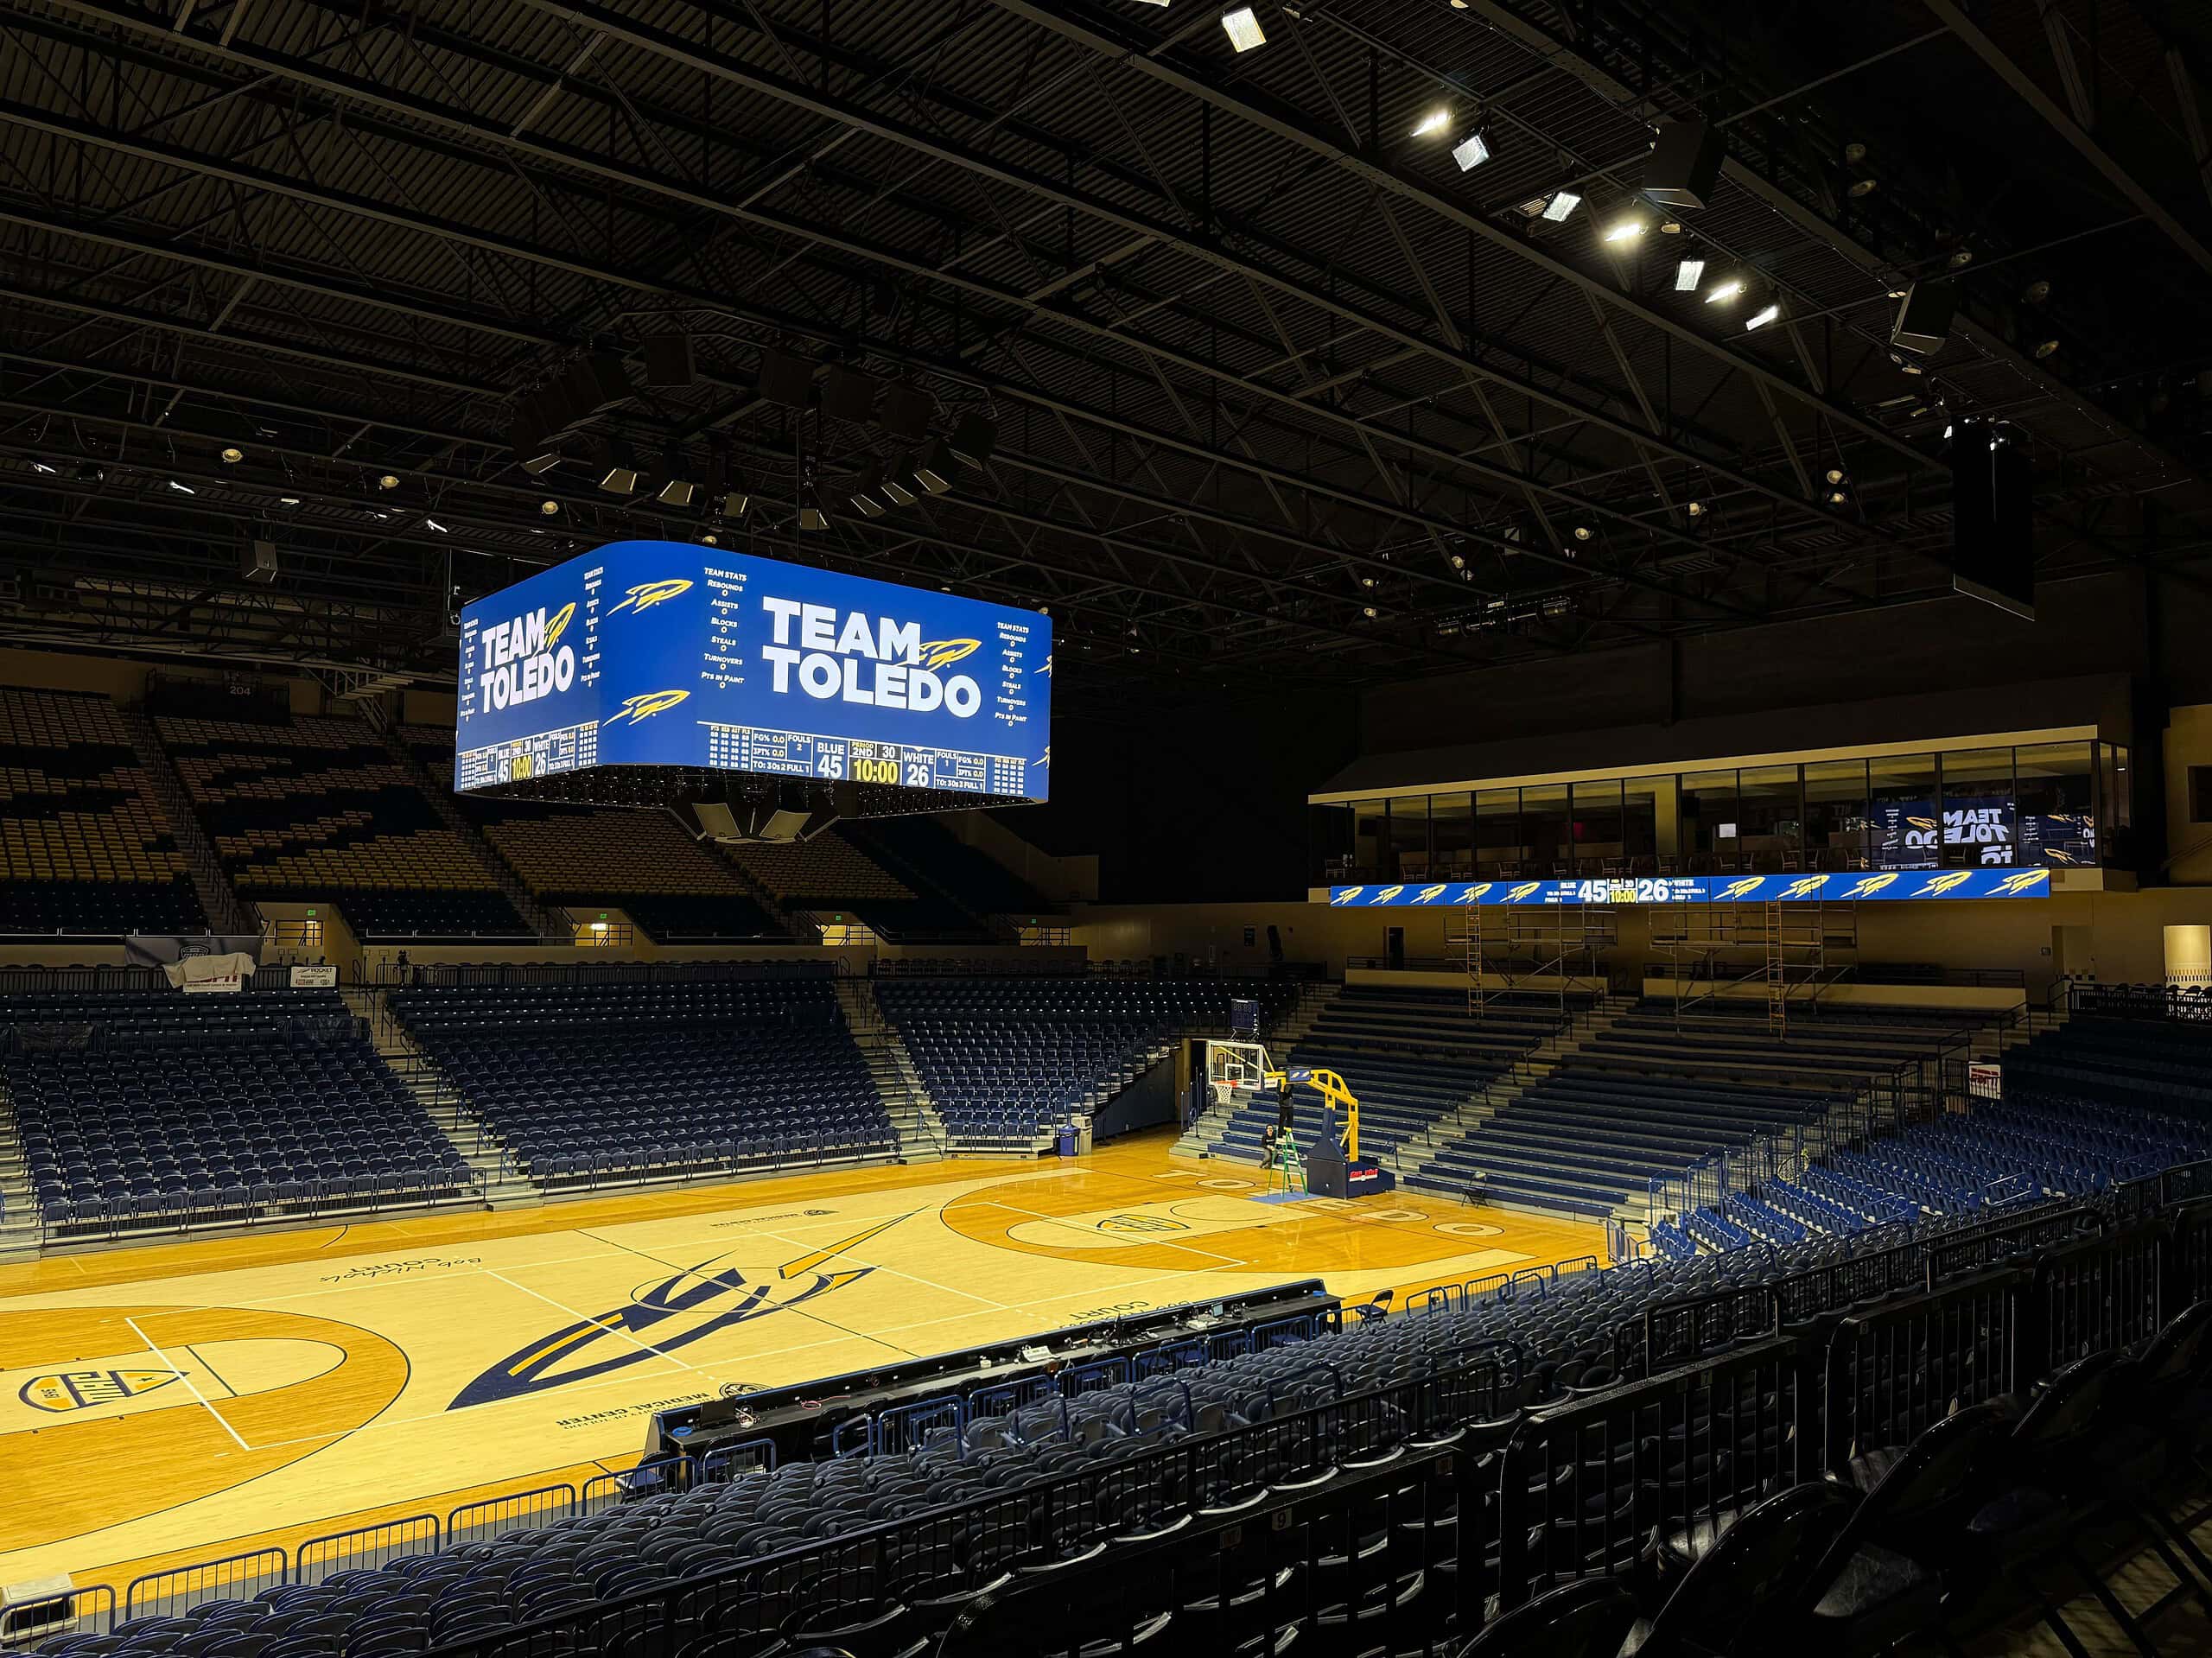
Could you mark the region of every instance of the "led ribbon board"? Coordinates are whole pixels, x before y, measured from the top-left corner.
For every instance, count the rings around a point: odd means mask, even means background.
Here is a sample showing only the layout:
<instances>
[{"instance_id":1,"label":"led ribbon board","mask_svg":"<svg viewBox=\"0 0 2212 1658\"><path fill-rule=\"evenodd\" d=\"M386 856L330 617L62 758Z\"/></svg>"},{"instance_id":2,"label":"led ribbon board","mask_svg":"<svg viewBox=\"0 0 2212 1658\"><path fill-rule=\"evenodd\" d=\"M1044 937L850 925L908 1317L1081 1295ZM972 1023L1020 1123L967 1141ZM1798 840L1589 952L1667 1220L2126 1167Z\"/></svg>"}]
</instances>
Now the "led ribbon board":
<instances>
[{"instance_id":1,"label":"led ribbon board","mask_svg":"<svg viewBox=\"0 0 2212 1658\"><path fill-rule=\"evenodd\" d=\"M460 624L455 787L465 791L611 765L692 767L1043 801L1048 795L1052 623L1041 613L686 543L628 541L609 544L465 607Z\"/></svg>"},{"instance_id":2,"label":"led ribbon board","mask_svg":"<svg viewBox=\"0 0 2212 1658\"><path fill-rule=\"evenodd\" d=\"M1387 907L1426 905L1571 905L1588 904L1631 905L2040 899L2050 895L2050 869L1992 867L1977 868L1697 877L1382 883L1332 887L1328 902L1336 907Z\"/></svg>"}]
</instances>

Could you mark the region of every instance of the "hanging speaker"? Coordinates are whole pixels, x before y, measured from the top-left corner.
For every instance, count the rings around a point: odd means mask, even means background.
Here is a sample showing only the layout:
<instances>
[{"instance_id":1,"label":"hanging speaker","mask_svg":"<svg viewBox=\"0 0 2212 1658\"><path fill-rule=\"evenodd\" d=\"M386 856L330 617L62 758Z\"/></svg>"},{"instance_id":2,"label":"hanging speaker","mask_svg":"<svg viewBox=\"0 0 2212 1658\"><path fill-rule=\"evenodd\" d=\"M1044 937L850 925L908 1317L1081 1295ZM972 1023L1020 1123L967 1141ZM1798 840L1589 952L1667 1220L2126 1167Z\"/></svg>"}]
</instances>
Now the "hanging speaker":
<instances>
[{"instance_id":1,"label":"hanging speaker","mask_svg":"<svg viewBox=\"0 0 2212 1658\"><path fill-rule=\"evenodd\" d=\"M825 372L823 383L822 411L827 417L864 423L871 418L880 384L874 377L842 366L833 366Z\"/></svg>"},{"instance_id":2,"label":"hanging speaker","mask_svg":"<svg viewBox=\"0 0 2212 1658\"><path fill-rule=\"evenodd\" d=\"M766 401L799 410L807 407L811 399L814 365L805 358L779 349L767 348L761 353L759 382L760 396Z\"/></svg>"},{"instance_id":3,"label":"hanging speaker","mask_svg":"<svg viewBox=\"0 0 2212 1658\"><path fill-rule=\"evenodd\" d=\"M1955 286L1948 282L1926 281L1912 283L1900 302L1891 339L1896 347L1924 355L1938 351L1947 338L1956 309L1957 295Z\"/></svg>"},{"instance_id":4,"label":"hanging speaker","mask_svg":"<svg viewBox=\"0 0 2212 1658\"><path fill-rule=\"evenodd\" d=\"M1952 440L1955 590L2031 621L2035 615L2034 554L2031 530L2032 465L2025 435L2005 422L1965 419L1955 426Z\"/></svg>"},{"instance_id":5,"label":"hanging speaker","mask_svg":"<svg viewBox=\"0 0 2212 1658\"><path fill-rule=\"evenodd\" d=\"M688 335L671 334L649 336L643 343L644 384L652 388L685 388L693 384L696 376L692 341Z\"/></svg>"},{"instance_id":6,"label":"hanging speaker","mask_svg":"<svg viewBox=\"0 0 2212 1658\"><path fill-rule=\"evenodd\" d=\"M925 390L900 381L885 387L879 407L878 421L887 434L906 441L918 442L925 437L935 410L934 400Z\"/></svg>"},{"instance_id":7,"label":"hanging speaker","mask_svg":"<svg viewBox=\"0 0 2212 1658\"><path fill-rule=\"evenodd\" d=\"M1644 176L1643 194L1650 202L1664 206L1703 208L1714 190L1726 153L1722 135L1698 120L1669 122L1660 129Z\"/></svg>"}]
</instances>

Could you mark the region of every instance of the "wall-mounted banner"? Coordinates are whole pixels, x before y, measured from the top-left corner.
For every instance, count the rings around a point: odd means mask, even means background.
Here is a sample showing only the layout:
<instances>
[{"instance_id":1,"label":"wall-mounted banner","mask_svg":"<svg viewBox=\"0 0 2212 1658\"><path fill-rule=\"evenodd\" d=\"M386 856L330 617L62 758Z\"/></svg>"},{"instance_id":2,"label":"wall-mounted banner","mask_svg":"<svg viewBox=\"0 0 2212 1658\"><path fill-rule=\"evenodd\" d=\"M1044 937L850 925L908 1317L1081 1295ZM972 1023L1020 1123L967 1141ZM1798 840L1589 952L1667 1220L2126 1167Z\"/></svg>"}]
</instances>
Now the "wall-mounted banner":
<instances>
[{"instance_id":1,"label":"wall-mounted banner","mask_svg":"<svg viewBox=\"0 0 2212 1658\"><path fill-rule=\"evenodd\" d=\"M1329 903L1333 907L1494 905L1640 905L1934 899L1997 899L2045 898L2050 894L2050 871L2037 867L1618 879L1405 882L1331 887Z\"/></svg>"},{"instance_id":2,"label":"wall-mounted banner","mask_svg":"<svg viewBox=\"0 0 2212 1658\"><path fill-rule=\"evenodd\" d=\"M625 541L608 544L465 607L460 622L455 786L463 791L597 766L659 765L1041 799L1048 796L1052 623L1043 613L686 543Z\"/></svg>"}]
</instances>

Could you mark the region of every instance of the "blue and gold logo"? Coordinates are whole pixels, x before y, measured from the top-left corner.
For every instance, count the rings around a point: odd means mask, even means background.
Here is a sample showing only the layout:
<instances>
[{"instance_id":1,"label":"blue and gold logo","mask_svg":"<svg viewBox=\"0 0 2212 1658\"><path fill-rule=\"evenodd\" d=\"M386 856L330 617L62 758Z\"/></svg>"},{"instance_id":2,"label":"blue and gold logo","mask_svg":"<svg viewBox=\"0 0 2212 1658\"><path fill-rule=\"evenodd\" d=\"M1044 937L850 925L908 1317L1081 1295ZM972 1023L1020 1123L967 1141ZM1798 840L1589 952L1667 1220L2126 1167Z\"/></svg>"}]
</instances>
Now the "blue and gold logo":
<instances>
[{"instance_id":1,"label":"blue and gold logo","mask_svg":"<svg viewBox=\"0 0 2212 1658\"><path fill-rule=\"evenodd\" d=\"M874 1266L821 1271L831 1261L907 1217L901 1215L781 1264L765 1282L750 1283L742 1271L716 1266L724 1257L715 1257L635 1291L628 1303L553 1331L487 1368L457 1394L447 1408L455 1410L524 1397L667 1357L726 1329L814 1300L871 1274ZM594 1362L575 1362L603 1343L619 1350Z\"/></svg>"},{"instance_id":2,"label":"blue and gold logo","mask_svg":"<svg viewBox=\"0 0 2212 1658\"><path fill-rule=\"evenodd\" d=\"M670 578L634 585L626 589L626 596L610 609L609 616L627 609L638 613L675 599L690 588L694 583L687 578Z\"/></svg>"},{"instance_id":3,"label":"blue and gold logo","mask_svg":"<svg viewBox=\"0 0 2212 1658\"><path fill-rule=\"evenodd\" d=\"M920 666L926 670L934 671L958 662L975 653L980 648L981 641L977 639L955 639L922 643L918 647Z\"/></svg>"},{"instance_id":4,"label":"blue and gold logo","mask_svg":"<svg viewBox=\"0 0 2212 1658\"><path fill-rule=\"evenodd\" d=\"M633 724L686 701L690 693L687 689L675 689L637 695L625 699L620 709L600 722L604 726L626 720Z\"/></svg>"}]
</instances>

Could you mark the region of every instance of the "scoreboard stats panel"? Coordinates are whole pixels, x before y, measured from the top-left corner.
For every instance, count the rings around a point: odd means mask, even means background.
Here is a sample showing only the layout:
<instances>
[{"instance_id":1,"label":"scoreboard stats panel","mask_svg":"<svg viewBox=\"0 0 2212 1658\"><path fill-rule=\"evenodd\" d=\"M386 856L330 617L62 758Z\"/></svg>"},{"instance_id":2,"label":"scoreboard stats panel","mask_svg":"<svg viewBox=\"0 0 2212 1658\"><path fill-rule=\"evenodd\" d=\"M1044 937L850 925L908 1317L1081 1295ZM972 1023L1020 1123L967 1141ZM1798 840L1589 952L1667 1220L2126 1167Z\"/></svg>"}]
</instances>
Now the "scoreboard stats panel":
<instances>
[{"instance_id":1,"label":"scoreboard stats panel","mask_svg":"<svg viewBox=\"0 0 2212 1658\"><path fill-rule=\"evenodd\" d=\"M528 782L598 766L689 767L1039 801L1049 797L1052 623L1040 613L682 543L613 543L466 607L461 618L454 787L463 791Z\"/></svg>"},{"instance_id":2,"label":"scoreboard stats panel","mask_svg":"<svg viewBox=\"0 0 2212 1658\"><path fill-rule=\"evenodd\" d=\"M2049 867L1990 867L1945 870L1902 870L1758 875L1389 883L1332 886L1328 903L1333 907L1628 905L2039 899L2051 893Z\"/></svg>"}]
</instances>

